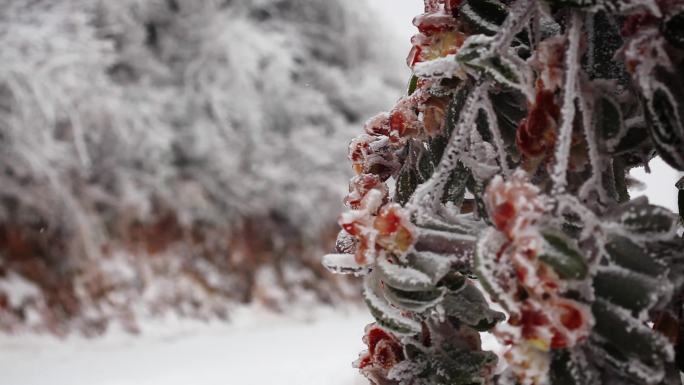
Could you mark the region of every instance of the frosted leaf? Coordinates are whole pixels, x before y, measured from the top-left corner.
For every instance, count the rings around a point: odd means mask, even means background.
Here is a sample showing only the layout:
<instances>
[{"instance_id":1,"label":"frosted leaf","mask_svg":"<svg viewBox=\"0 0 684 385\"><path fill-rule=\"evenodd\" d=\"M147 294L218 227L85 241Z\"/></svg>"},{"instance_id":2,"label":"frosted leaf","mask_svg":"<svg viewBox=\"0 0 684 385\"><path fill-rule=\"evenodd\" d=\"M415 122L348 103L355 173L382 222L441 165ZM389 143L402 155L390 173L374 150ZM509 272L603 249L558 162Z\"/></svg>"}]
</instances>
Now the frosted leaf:
<instances>
[{"instance_id":1,"label":"frosted leaf","mask_svg":"<svg viewBox=\"0 0 684 385\"><path fill-rule=\"evenodd\" d=\"M476 105L477 102L486 88L486 84L479 84L468 94L462 109L443 155L432 176L429 180L419 186L410 201L407 205L411 207L420 215L424 210L428 209L432 210L436 208L440 202L444 189L450 174L458 165L463 156L465 149L466 143L463 136L473 125L475 121L478 109Z\"/></svg>"},{"instance_id":2,"label":"frosted leaf","mask_svg":"<svg viewBox=\"0 0 684 385\"><path fill-rule=\"evenodd\" d=\"M414 75L423 78L450 78L456 76L463 77L463 72L460 65L456 60L456 55L451 54L444 57L418 63L413 68Z\"/></svg>"},{"instance_id":3,"label":"frosted leaf","mask_svg":"<svg viewBox=\"0 0 684 385\"><path fill-rule=\"evenodd\" d=\"M393 305L401 309L419 313L425 312L426 310L442 304L445 292L444 288L440 287L422 291L405 291L386 284L383 287L383 292L386 299Z\"/></svg>"},{"instance_id":4,"label":"frosted leaf","mask_svg":"<svg viewBox=\"0 0 684 385\"><path fill-rule=\"evenodd\" d=\"M485 227L483 223L473 219L472 214L459 214L448 217L445 215L440 215L437 213L429 214L417 216L415 222L419 227L432 230L442 231L460 234L467 234L475 236Z\"/></svg>"},{"instance_id":5,"label":"frosted leaf","mask_svg":"<svg viewBox=\"0 0 684 385\"><path fill-rule=\"evenodd\" d=\"M386 257L382 257L377 260L377 271L378 277L391 286L404 290L411 291L416 291L432 289L435 283L430 276L423 272L410 267L402 266L395 263L390 263Z\"/></svg>"},{"instance_id":6,"label":"frosted leaf","mask_svg":"<svg viewBox=\"0 0 684 385\"><path fill-rule=\"evenodd\" d=\"M496 82L519 90L531 100L533 99L532 74L527 64L513 56L489 54L488 55L471 61L467 64L471 67L482 71L492 77Z\"/></svg>"},{"instance_id":7,"label":"frosted leaf","mask_svg":"<svg viewBox=\"0 0 684 385\"><path fill-rule=\"evenodd\" d=\"M516 35L526 27L529 21L539 8L538 2L533 0L519 0L514 3L510 9L509 15L499 29L495 37L495 50L499 51L506 50L510 47L512 42Z\"/></svg>"},{"instance_id":8,"label":"frosted leaf","mask_svg":"<svg viewBox=\"0 0 684 385\"><path fill-rule=\"evenodd\" d=\"M662 67L668 70L672 70L673 64L665 48L665 41L657 30L653 28L646 28L639 31L637 35L628 41L623 49L626 63L634 67L633 77L636 81L641 91L648 100L652 99L653 91L653 77L656 67Z\"/></svg>"},{"instance_id":9,"label":"frosted leaf","mask_svg":"<svg viewBox=\"0 0 684 385\"><path fill-rule=\"evenodd\" d=\"M501 16L506 17L506 9L498 0L488 0L480 1L476 0L474 1L464 1L462 6L459 9L463 16L469 23L477 28L481 31L490 34L496 33L501 27L496 21L486 17L486 16L493 15L500 20ZM489 6L484 9L479 9L479 4L487 2Z\"/></svg>"},{"instance_id":10,"label":"frosted leaf","mask_svg":"<svg viewBox=\"0 0 684 385\"><path fill-rule=\"evenodd\" d=\"M668 282L663 283L663 277L653 277L637 272L614 266L599 269L595 276L593 285L595 290L595 295L611 302L612 303L632 311L642 319L646 318L649 310L651 310L664 299L669 299L673 289L672 285Z\"/></svg>"},{"instance_id":11,"label":"frosted leaf","mask_svg":"<svg viewBox=\"0 0 684 385\"><path fill-rule=\"evenodd\" d=\"M355 253L357 248L358 240L350 234L343 230L341 230L338 234L335 245L335 252L340 253L347 254L351 254Z\"/></svg>"},{"instance_id":12,"label":"frosted leaf","mask_svg":"<svg viewBox=\"0 0 684 385\"><path fill-rule=\"evenodd\" d=\"M400 310L392 306L383 298L381 293L376 292L376 288L378 288L380 283L372 273L364 279L364 291L363 295L366 303L371 313L378 323L378 325L400 335L413 335L421 331L421 325L416 321L403 315Z\"/></svg>"},{"instance_id":13,"label":"frosted leaf","mask_svg":"<svg viewBox=\"0 0 684 385\"><path fill-rule=\"evenodd\" d=\"M407 257L407 261L409 265L414 267L431 277L433 283L436 283L442 279L451 269L452 265L464 262L463 259L458 256L452 255L446 255L423 251L409 254Z\"/></svg>"},{"instance_id":14,"label":"frosted leaf","mask_svg":"<svg viewBox=\"0 0 684 385\"><path fill-rule=\"evenodd\" d=\"M654 277L664 278L668 270L666 265L662 262L652 257L649 252L651 248L649 242L645 242L637 243L628 237L611 235L605 245L605 249L611 262L621 267Z\"/></svg>"},{"instance_id":15,"label":"frosted leaf","mask_svg":"<svg viewBox=\"0 0 684 385\"><path fill-rule=\"evenodd\" d=\"M588 268L584 257L575 242L569 239L560 233L541 232L545 242L544 248L542 253L539 257L541 261L551 266L562 279L583 279L587 276Z\"/></svg>"},{"instance_id":16,"label":"frosted leaf","mask_svg":"<svg viewBox=\"0 0 684 385\"><path fill-rule=\"evenodd\" d=\"M684 110L683 102L684 92L679 87L684 86L684 82L680 79L675 78L679 75L670 76L670 86L658 82L654 82L652 97L648 100L646 104L649 110L649 126L652 139L660 155L668 164L680 170L684 170L684 155L682 151L684 147ZM664 77L668 75L660 75Z\"/></svg>"},{"instance_id":17,"label":"frosted leaf","mask_svg":"<svg viewBox=\"0 0 684 385\"><path fill-rule=\"evenodd\" d=\"M602 233L604 226L602 219L598 217L595 213L588 208L573 195L563 194L555 197L557 205L557 209L559 213L568 214L579 217L579 219L584 225L579 237L579 240L594 239L601 242L602 237L596 237L597 232Z\"/></svg>"},{"instance_id":18,"label":"frosted leaf","mask_svg":"<svg viewBox=\"0 0 684 385\"><path fill-rule=\"evenodd\" d=\"M370 272L370 267L359 265L356 261L354 254L328 254L323 257L323 264L325 268L334 273L343 274L352 274L356 276L364 275Z\"/></svg>"},{"instance_id":19,"label":"frosted leaf","mask_svg":"<svg viewBox=\"0 0 684 385\"><path fill-rule=\"evenodd\" d=\"M655 384L662 380L664 374L664 363L673 361L674 355L673 347L666 338L659 333L632 316L629 310L619 307L601 299L597 299L592 308L596 320L595 333L591 338L599 343L596 349L600 346L608 346L610 350L601 352L600 357L615 366L616 372L622 374L625 370L648 384ZM611 353L615 349L621 353L618 357Z\"/></svg>"},{"instance_id":20,"label":"frosted leaf","mask_svg":"<svg viewBox=\"0 0 684 385\"><path fill-rule=\"evenodd\" d=\"M475 268L483 286L489 291L495 301L500 302L503 307L508 311L517 311L519 304L513 298L509 288L500 285L500 274L506 274L506 272L498 263L496 258L497 254L505 243L505 238L498 232L494 229L487 229L480 237L477 243L475 254Z\"/></svg>"},{"instance_id":21,"label":"frosted leaf","mask_svg":"<svg viewBox=\"0 0 684 385\"><path fill-rule=\"evenodd\" d=\"M418 231L417 239L414 245L415 250L420 251L430 251L438 254L455 255L471 255L473 247L477 238L473 235L448 232L428 229L423 228Z\"/></svg>"},{"instance_id":22,"label":"frosted leaf","mask_svg":"<svg viewBox=\"0 0 684 385\"><path fill-rule=\"evenodd\" d=\"M635 239L649 240L664 239L668 239L675 235L678 221L675 214L664 208L649 204L647 197L640 197L614 208L605 218L611 222L604 225L616 233Z\"/></svg>"},{"instance_id":23,"label":"frosted leaf","mask_svg":"<svg viewBox=\"0 0 684 385\"><path fill-rule=\"evenodd\" d=\"M470 171L476 181L480 182L488 180L498 173L500 169L496 162L496 152L493 146L489 143L483 140L475 125L469 133L468 144L468 150L465 156L462 157L461 161Z\"/></svg>"},{"instance_id":24,"label":"frosted leaf","mask_svg":"<svg viewBox=\"0 0 684 385\"><path fill-rule=\"evenodd\" d=\"M482 109L484 110L487 117L489 131L491 132L499 161L499 165L505 176L509 176L511 172L508 162L503 139L497 117L493 107L491 99L486 94L482 99Z\"/></svg>"},{"instance_id":25,"label":"frosted leaf","mask_svg":"<svg viewBox=\"0 0 684 385\"><path fill-rule=\"evenodd\" d=\"M449 293L444 299L443 304L446 314L457 318L461 321L480 331L484 330L488 330L498 322L502 321L506 318L503 313L490 309L489 305L481 292L472 283L467 283L463 289L455 293Z\"/></svg>"},{"instance_id":26,"label":"frosted leaf","mask_svg":"<svg viewBox=\"0 0 684 385\"><path fill-rule=\"evenodd\" d=\"M389 379L399 381L400 384L425 385L431 385L428 380L419 378L420 375L425 372L428 366L424 360L413 359L400 362L390 369L388 376Z\"/></svg>"}]
</instances>

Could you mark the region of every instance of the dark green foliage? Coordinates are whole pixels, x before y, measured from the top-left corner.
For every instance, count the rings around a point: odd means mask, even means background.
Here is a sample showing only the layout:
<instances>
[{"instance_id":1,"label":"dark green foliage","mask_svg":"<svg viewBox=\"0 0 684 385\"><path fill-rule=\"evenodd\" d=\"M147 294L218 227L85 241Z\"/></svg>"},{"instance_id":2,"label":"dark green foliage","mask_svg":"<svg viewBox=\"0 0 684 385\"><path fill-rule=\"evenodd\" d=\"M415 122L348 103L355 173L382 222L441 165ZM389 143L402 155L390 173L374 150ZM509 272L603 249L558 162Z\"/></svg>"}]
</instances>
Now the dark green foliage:
<instances>
[{"instance_id":1,"label":"dark green foliage","mask_svg":"<svg viewBox=\"0 0 684 385\"><path fill-rule=\"evenodd\" d=\"M677 13L667 18L662 25L662 31L664 36L668 41L672 45L680 49L684 49L684 10L680 9Z\"/></svg>"}]
</instances>

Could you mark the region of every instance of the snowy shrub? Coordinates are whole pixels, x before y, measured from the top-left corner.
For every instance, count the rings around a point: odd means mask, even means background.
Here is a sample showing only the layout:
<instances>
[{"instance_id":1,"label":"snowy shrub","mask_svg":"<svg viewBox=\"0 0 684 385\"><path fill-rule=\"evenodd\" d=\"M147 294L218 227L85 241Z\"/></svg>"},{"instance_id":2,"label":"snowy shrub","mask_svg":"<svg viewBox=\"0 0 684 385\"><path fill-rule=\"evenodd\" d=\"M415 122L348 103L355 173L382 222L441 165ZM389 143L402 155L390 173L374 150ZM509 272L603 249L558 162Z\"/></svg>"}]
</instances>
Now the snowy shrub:
<instances>
[{"instance_id":1,"label":"snowy shrub","mask_svg":"<svg viewBox=\"0 0 684 385\"><path fill-rule=\"evenodd\" d=\"M332 271L364 275L364 298L376 322L366 328L364 341L369 347L354 364L374 384L681 384L680 370L684 370L683 296L684 242L682 235L683 190L679 197L679 215L649 203L646 198L630 199L628 171L658 156L680 171L684 166L684 1L646 0L425 0L425 13L413 19L418 31L407 61L414 73L407 93L392 110L368 120L361 135L351 141L348 155L356 174L351 180L335 254L326 255L323 263ZM503 347L500 356L482 349L481 333L491 333Z\"/></svg>"},{"instance_id":2,"label":"snowy shrub","mask_svg":"<svg viewBox=\"0 0 684 385\"><path fill-rule=\"evenodd\" d=\"M255 296L276 306L279 300L304 297L301 290L327 302L346 295L343 287L328 278L316 257L334 236L334 222L344 192L339 182L348 176L343 149L336 144L348 137L361 117L387 106L402 83L393 78L394 68L376 24L358 1L332 2L321 0L198 1L192 0L124 0L110 1L58 0L20 1L0 0L0 167L0 280L22 279L41 289L18 303L9 302L12 293L0 289L0 329L13 330L23 326L63 332L73 327L96 333L106 326L107 318L118 318L134 330L134 312L162 313L170 308L184 315L224 316L229 301L251 301ZM267 294L269 284L285 289L285 294Z\"/></svg>"}]
</instances>

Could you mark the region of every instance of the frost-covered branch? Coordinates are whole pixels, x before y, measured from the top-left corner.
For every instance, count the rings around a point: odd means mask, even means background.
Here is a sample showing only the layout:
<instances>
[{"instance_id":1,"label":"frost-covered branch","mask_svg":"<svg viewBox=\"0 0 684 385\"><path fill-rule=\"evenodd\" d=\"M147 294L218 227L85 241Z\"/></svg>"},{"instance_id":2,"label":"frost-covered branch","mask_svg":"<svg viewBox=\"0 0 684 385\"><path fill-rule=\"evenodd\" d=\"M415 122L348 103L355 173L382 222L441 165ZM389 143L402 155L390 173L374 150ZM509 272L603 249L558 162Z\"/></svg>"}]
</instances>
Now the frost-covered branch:
<instances>
[{"instance_id":1,"label":"frost-covered branch","mask_svg":"<svg viewBox=\"0 0 684 385\"><path fill-rule=\"evenodd\" d=\"M674 350L684 355L684 345L671 327L681 321L684 264L681 222L670 210L649 204L646 198L629 199L628 174L631 167L646 165L655 151L673 166L684 169L683 53L684 39L676 32L684 19L680 8L648 1L533 1L430 0L415 21L418 31L407 62L414 72L409 92L393 110L370 120L363 135L352 142L350 157L357 173L348 199L350 211L342 215L340 239L351 236L358 242L344 262L366 270L366 301L377 322L368 327L364 340L369 348L355 364L374 385L465 383L542 385L579 384L681 385ZM492 357L472 335L483 330L491 333L504 347L505 371L495 377ZM477 288L479 284L507 314L506 322Z\"/></svg>"},{"instance_id":2,"label":"frost-covered branch","mask_svg":"<svg viewBox=\"0 0 684 385\"><path fill-rule=\"evenodd\" d=\"M569 162L570 152L576 109L576 102L578 90L578 78L580 70L580 43L583 20L580 11L571 11L568 23L567 33L568 47L565 56L565 79L563 85L563 103L561 109L561 125L558 131L558 138L555 153L555 162L553 172L551 177L554 183L554 193L559 194L564 192L567 186L567 170Z\"/></svg>"}]
</instances>

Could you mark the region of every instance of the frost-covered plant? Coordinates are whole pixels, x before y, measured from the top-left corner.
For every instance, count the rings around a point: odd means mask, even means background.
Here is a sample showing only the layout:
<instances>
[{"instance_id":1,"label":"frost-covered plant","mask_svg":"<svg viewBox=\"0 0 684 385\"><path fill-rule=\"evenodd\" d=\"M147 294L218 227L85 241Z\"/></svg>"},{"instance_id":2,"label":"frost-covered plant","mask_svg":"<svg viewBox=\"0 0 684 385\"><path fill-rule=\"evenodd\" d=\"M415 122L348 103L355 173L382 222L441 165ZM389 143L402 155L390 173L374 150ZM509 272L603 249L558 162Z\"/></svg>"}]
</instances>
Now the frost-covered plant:
<instances>
[{"instance_id":1,"label":"frost-covered plant","mask_svg":"<svg viewBox=\"0 0 684 385\"><path fill-rule=\"evenodd\" d=\"M658 156L677 169L684 170L684 1L650 0L425 0L425 12L413 19L418 31L407 61L414 73L407 93L392 110L368 120L362 134L350 142L349 158L357 175L351 180L335 254L326 255L323 263L333 271L364 275L364 298L375 320L363 338L368 347L355 364L373 384L679 384L684 361L682 291L684 260L681 220L684 192L680 192L679 216L642 198L630 199L628 171ZM482 348L481 332L492 333L503 347L504 371L497 371L497 355Z\"/></svg>"}]
</instances>

